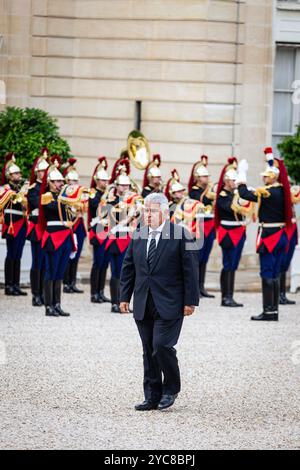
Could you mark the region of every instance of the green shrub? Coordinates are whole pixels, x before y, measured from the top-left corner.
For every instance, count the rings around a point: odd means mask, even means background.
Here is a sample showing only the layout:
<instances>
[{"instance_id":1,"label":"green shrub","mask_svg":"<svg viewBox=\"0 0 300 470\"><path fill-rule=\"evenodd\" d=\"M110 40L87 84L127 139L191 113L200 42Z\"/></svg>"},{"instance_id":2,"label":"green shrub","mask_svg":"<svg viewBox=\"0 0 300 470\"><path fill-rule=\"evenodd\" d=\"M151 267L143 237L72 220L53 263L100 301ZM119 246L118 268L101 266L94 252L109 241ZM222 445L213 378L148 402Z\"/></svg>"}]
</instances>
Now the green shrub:
<instances>
[{"instance_id":1,"label":"green shrub","mask_svg":"<svg viewBox=\"0 0 300 470\"><path fill-rule=\"evenodd\" d=\"M7 107L4 111L0 112L0 164L1 170L3 165L6 153L11 152L15 153L17 164L21 169L24 177L29 177L32 165L35 158L39 155L42 147L47 147L51 155L55 153L59 154L64 161L71 156L70 152L70 148L66 140L60 137L57 121L46 112L42 110L34 108L25 108Z\"/></svg>"},{"instance_id":2,"label":"green shrub","mask_svg":"<svg viewBox=\"0 0 300 470\"><path fill-rule=\"evenodd\" d=\"M295 135L286 137L279 145L278 143L278 148L286 166L289 174L293 181L294 182L300 184L300 125L298 125Z\"/></svg>"}]
</instances>

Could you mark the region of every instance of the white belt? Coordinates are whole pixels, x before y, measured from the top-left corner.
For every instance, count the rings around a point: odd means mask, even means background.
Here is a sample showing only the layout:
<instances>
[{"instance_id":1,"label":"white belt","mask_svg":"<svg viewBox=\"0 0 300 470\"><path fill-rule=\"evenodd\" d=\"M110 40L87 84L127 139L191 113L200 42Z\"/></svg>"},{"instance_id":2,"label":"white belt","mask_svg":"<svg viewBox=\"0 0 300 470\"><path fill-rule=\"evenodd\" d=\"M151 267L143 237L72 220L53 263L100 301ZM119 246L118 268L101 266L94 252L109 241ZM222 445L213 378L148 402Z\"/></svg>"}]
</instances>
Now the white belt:
<instances>
[{"instance_id":1,"label":"white belt","mask_svg":"<svg viewBox=\"0 0 300 470\"><path fill-rule=\"evenodd\" d=\"M280 227L283 228L286 224L283 222L271 223L267 223L261 222L263 223L259 223L259 227L266 228L276 228Z\"/></svg>"},{"instance_id":2,"label":"white belt","mask_svg":"<svg viewBox=\"0 0 300 470\"><path fill-rule=\"evenodd\" d=\"M196 215L196 219L201 218L207 218L211 219L215 217L213 216L215 215L211 214L200 213Z\"/></svg>"},{"instance_id":3,"label":"white belt","mask_svg":"<svg viewBox=\"0 0 300 470\"><path fill-rule=\"evenodd\" d=\"M47 226L67 226L66 222L56 221L49 221L48 223L47 221Z\"/></svg>"},{"instance_id":4,"label":"white belt","mask_svg":"<svg viewBox=\"0 0 300 470\"><path fill-rule=\"evenodd\" d=\"M92 227L98 223L102 223L101 222L99 217L96 217L92 219L90 225Z\"/></svg>"},{"instance_id":5,"label":"white belt","mask_svg":"<svg viewBox=\"0 0 300 470\"><path fill-rule=\"evenodd\" d=\"M123 226L119 224L115 226L109 231L113 234L125 232L131 232L131 231L130 227L126 226Z\"/></svg>"},{"instance_id":6,"label":"white belt","mask_svg":"<svg viewBox=\"0 0 300 470\"><path fill-rule=\"evenodd\" d=\"M292 219L292 223L297 223L297 221L296 217L293 217Z\"/></svg>"},{"instance_id":7,"label":"white belt","mask_svg":"<svg viewBox=\"0 0 300 470\"><path fill-rule=\"evenodd\" d=\"M39 214L39 209L37 208L33 210L30 215L34 216L38 216Z\"/></svg>"},{"instance_id":8,"label":"white belt","mask_svg":"<svg viewBox=\"0 0 300 470\"><path fill-rule=\"evenodd\" d=\"M5 209L4 212L6 214L21 215L23 216L24 215L23 211L21 211L13 209Z\"/></svg>"},{"instance_id":9,"label":"white belt","mask_svg":"<svg viewBox=\"0 0 300 470\"><path fill-rule=\"evenodd\" d=\"M246 225L245 222L241 221L235 221L221 220L221 225L228 226L244 226Z\"/></svg>"}]
</instances>

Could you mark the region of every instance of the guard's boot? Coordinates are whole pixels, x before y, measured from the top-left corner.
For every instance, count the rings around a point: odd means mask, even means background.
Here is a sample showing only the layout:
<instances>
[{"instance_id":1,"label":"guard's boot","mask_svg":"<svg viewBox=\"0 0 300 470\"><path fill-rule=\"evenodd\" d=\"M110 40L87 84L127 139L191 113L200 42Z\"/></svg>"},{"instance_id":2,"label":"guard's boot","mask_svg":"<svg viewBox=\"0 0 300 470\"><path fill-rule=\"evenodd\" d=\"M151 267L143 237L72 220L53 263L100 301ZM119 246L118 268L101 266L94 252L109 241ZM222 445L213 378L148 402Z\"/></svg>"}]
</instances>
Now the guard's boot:
<instances>
[{"instance_id":1,"label":"guard's boot","mask_svg":"<svg viewBox=\"0 0 300 470\"><path fill-rule=\"evenodd\" d=\"M20 289L20 274L21 260L14 260L14 277L13 281L14 295L23 296L27 296L27 292L24 291Z\"/></svg>"},{"instance_id":2,"label":"guard's boot","mask_svg":"<svg viewBox=\"0 0 300 470\"><path fill-rule=\"evenodd\" d=\"M110 281L111 302L112 303L111 312L114 313L121 313L119 303L119 286L120 282L119 279L113 278L111 278Z\"/></svg>"},{"instance_id":3,"label":"guard's boot","mask_svg":"<svg viewBox=\"0 0 300 470\"><path fill-rule=\"evenodd\" d=\"M236 302L233 298L234 289L235 271L230 271L226 272L226 283L225 281L226 287L226 298L223 304L221 305L228 307L234 308L239 307L243 307L243 304L239 303Z\"/></svg>"},{"instance_id":4,"label":"guard's boot","mask_svg":"<svg viewBox=\"0 0 300 470\"><path fill-rule=\"evenodd\" d=\"M84 293L84 291L80 289L76 286L77 272L78 264L78 260L74 261L69 263L70 267L70 287L73 293Z\"/></svg>"},{"instance_id":5,"label":"guard's boot","mask_svg":"<svg viewBox=\"0 0 300 470\"><path fill-rule=\"evenodd\" d=\"M61 287L62 281L60 280L56 280L54 281L53 290L53 303L55 311L61 316L67 317L70 316L70 313L68 313L62 310L61 305Z\"/></svg>"},{"instance_id":6,"label":"guard's boot","mask_svg":"<svg viewBox=\"0 0 300 470\"><path fill-rule=\"evenodd\" d=\"M100 271L99 280L99 296L102 300L104 302L112 302L110 301L112 300L105 296L104 292L106 277L107 269L104 269Z\"/></svg>"},{"instance_id":7,"label":"guard's boot","mask_svg":"<svg viewBox=\"0 0 300 470\"><path fill-rule=\"evenodd\" d=\"M91 302L94 303L103 303L103 301L99 296L98 290L99 282L99 278L100 272L99 274L99 269L93 266L91 270L90 278L91 294Z\"/></svg>"},{"instance_id":8,"label":"guard's boot","mask_svg":"<svg viewBox=\"0 0 300 470\"><path fill-rule=\"evenodd\" d=\"M40 298L43 305L44 303L44 283L45 273L44 269L41 269L40 272Z\"/></svg>"},{"instance_id":9,"label":"guard's boot","mask_svg":"<svg viewBox=\"0 0 300 470\"><path fill-rule=\"evenodd\" d=\"M220 277L220 281L221 297L221 306L223 306L224 301L225 303L226 295L226 272L223 268L221 271Z\"/></svg>"},{"instance_id":10,"label":"guard's boot","mask_svg":"<svg viewBox=\"0 0 300 470\"><path fill-rule=\"evenodd\" d=\"M48 281L44 281L44 296L45 312L46 316L50 316L59 317L59 313L55 310L53 303L53 287L54 281L50 280L46 280Z\"/></svg>"},{"instance_id":11,"label":"guard's boot","mask_svg":"<svg viewBox=\"0 0 300 470\"><path fill-rule=\"evenodd\" d=\"M16 294L14 294L13 281L13 277L14 261L11 259L6 257L5 262L5 266L4 270L5 276L5 295L12 296Z\"/></svg>"},{"instance_id":12,"label":"guard's boot","mask_svg":"<svg viewBox=\"0 0 300 470\"><path fill-rule=\"evenodd\" d=\"M42 306L43 304L42 300L40 296L40 270L36 269L31 269L30 272L30 279L32 298L32 306Z\"/></svg>"},{"instance_id":13,"label":"guard's boot","mask_svg":"<svg viewBox=\"0 0 300 470\"><path fill-rule=\"evenodd\" d=\"M262 278L262 288L263 308L263 312L259 315L251 317L251 320L258 321L278 321L278 308L276 308L276 301L275 284L273 279L266 279Z\"/></svg>"},{"instance_id":14,"label":"guard's boot","mask_svg":"<svg viewBox=\"0 0 300 470\"><path fill-rule=\"evenodd\" d=\"M71 285L70 267L70 261L69 261L66 268L64 275L63 282L63 292L66 293L73 293L73 291Z\"/></svg>"},{"instance_id":15,"label":"guard's boot","mask_svg":"<svg viewBox=\"0 0 300 470\"><path fill-rule=\"evenodd\" d=\"M207 265L203 263L204 264L200 264L199 269L199 283L200 297L210 298L214 298L215 296L211 294L209 294L205 288L205 283L206 267Z\"/></svg>"},{"instance_id":16,"label":"guard's boot","mask_svg":"<svg viewBox=\"0 0 300 470\"><path fill-rule=\"evenodd\" d=\"M294 301L289 300L286 296L286 272L282 272L280 275L280 296L279 301L280 305L293 305L297 303Z\"/></svg>"}]
</instances>

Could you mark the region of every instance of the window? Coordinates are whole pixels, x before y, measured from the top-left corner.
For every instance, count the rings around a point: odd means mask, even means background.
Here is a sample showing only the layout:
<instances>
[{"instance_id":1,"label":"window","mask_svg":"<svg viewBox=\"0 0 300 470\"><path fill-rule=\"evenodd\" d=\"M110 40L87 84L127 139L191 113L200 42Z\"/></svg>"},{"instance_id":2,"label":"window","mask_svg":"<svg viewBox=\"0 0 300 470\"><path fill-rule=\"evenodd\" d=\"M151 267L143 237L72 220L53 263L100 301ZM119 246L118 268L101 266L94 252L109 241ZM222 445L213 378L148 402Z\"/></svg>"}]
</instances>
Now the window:
<instances>
[{"instance_id":1,"label":"window","mask_svg":"<svg viewBox=\"0 0 300 470\"><path fill-rule=\"evenodd\" d=\"M300 47L286 46L277 46L275 65L274 88L273 124L273 140L272 144L275 151L277 148L278 143L282 141L285 136L292 135L295 131L295 127L300 121L300 116L299 111L300 105L296 104L293 104L292 97L294 90L292 87L293 82L300 79Z\"/></svg>"}]
</instances>

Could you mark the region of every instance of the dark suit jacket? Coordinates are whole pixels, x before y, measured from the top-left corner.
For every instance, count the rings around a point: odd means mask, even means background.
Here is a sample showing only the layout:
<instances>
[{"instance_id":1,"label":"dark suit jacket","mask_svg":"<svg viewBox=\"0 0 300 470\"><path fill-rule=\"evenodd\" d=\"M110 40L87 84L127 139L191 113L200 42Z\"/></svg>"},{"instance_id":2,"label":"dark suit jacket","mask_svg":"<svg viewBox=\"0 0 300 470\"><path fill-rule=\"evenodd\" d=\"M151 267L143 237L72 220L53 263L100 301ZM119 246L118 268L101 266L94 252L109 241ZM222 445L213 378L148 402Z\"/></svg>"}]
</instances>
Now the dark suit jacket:
<instances>
[{"instance_id":1,"label":"dark suit jacket","mask_svg":"<svg viewBox=\"0 0 300 470\"><path fill-rule=\"evenodd\" d=\"M192 305L197 306L199 302L199 271L198 252L188 232L181 227L167 220L164 227L157 246L155 257L150 271L147 260L147 251L148 229L147 225L135 231L123 262L120 285L120 302L129 302L134 293L133 313L136 320L143 320L148 292L150 288L156 308L163 319L168 320L175 319L183 315L183 309L185 305Z\"/></svg>"}]
</instances>

